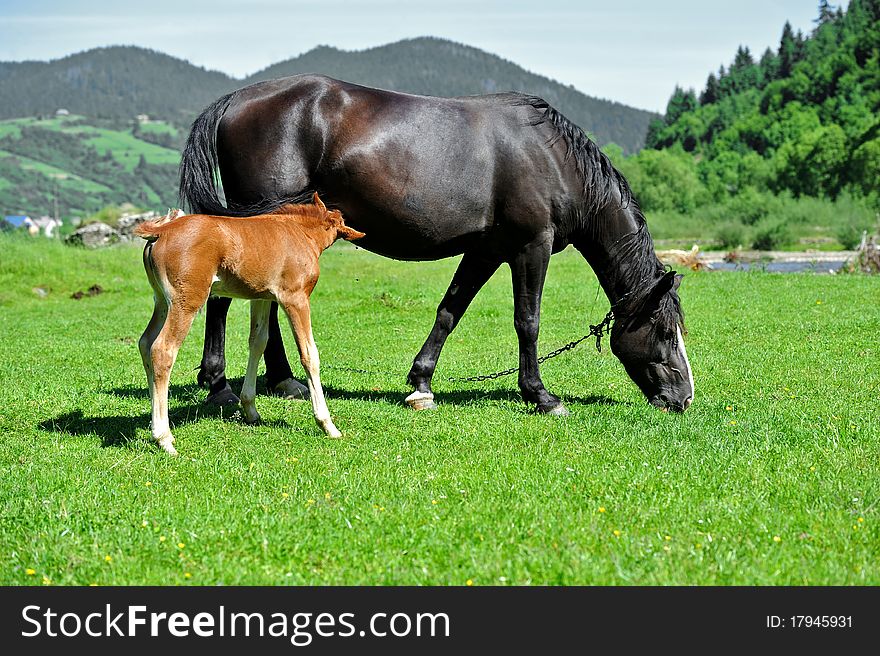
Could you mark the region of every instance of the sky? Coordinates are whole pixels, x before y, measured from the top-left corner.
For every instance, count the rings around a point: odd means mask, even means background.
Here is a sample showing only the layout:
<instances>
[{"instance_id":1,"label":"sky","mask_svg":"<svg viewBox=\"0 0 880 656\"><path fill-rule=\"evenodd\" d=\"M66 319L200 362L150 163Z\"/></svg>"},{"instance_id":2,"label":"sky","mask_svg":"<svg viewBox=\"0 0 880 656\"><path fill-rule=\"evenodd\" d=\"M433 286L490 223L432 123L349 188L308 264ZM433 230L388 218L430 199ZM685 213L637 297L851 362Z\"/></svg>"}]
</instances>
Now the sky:
<instances>
[{"instance_id":1,"label":"sky","mask_svg":"<svg viewBox=\"0 0 880 656\"><path fill-rule=\"evenodd\" d=\"M776 48L786 19L796 30L811 31L819 0L219 0L147 0L140 2L97 0L0 0L0 61L50 60L99 46L138 44L240 78L323 44L346 50L360 50L412 37L437 36L480 48L590 95L661 113L676 84L701 90L709 73L731 62L739 44L749 47L757 59L767 46Z\"/></svg>"}]
</instances>

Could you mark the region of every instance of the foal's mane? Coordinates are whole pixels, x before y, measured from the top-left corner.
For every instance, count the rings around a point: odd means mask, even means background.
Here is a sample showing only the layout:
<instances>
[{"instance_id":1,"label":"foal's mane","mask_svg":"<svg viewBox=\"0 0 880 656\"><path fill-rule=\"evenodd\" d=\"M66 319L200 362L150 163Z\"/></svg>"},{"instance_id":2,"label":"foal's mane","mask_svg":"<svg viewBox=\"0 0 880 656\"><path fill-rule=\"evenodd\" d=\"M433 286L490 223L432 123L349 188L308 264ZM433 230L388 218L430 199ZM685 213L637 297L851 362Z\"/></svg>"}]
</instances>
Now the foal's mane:
<instances>
[{"instance_id":1,"label":"foal's mane","mask_svg":"<svg viewBox=\"0 0 880 656\"><path fill-rule=\"evenodd\" d=\"M271 211L265 212L265 215L295 215L320 217L323 211L312 203L286 203Z\"/></svg>"},{"instance_id":2,"label":"foal's mane","mask_svg":"<svg viewBox=\"0 0 880 656\"><path fill-rule=\"evenodd\" d=\"M512 94L514 104L532 107L537 112L527 123L532 126L547 125L554 130L548 148L561 141L566 145L565 160L572 159L583 182L583 197L580 215L572 219L580 230L588 233L595 239L601 239L606 232L607 224L614 213L605 211L611 208L628 209L638 225L636 230L625 235L608 247L609 259L625 264L604 273L610 275L613 287L620 283L632 291L621 299L612 299L614 312L617 318L628 323L638 320L643 313L645 302L655 284L668 270L657 258L646 220L624 176L613 165L609 159L586 133L543 99L534 95ZM679 295L674 292L665 294L652 318L652 332L671 331L674 335L676 326L686 333Z\"/></svg>"}]
</instances>

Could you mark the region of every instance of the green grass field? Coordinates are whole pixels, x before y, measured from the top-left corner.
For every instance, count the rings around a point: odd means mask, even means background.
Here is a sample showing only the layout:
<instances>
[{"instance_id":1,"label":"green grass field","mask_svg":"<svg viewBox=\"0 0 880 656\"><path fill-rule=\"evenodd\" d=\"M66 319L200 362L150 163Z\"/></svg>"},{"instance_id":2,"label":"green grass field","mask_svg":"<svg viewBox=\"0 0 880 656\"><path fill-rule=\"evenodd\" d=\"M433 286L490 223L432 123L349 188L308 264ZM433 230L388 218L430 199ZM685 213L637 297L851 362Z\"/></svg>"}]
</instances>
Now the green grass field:
<instances>
[{"instance_id":1,"label":"green grass field","mask_svg":"<svg viewBox=\"0 0 880 656\"><path fill-rule=\"evenodd\" d=\"M648 406L607 347L599 354L587 343L541 368L547 388L563 397L572 414L567 418L535 416L520 402L514 376L476 384L449 383L444 378L504 369L516 363L509 275L503 268L481 293L443 352L435 383L439 410L416 414L403 405L405 373L428 331L456 261L399 264L340 243L323 255L321 280L313 297L313 317L330 409L345 439L326 440L314 423L309 405L262 396L256 401L265 423L252 427L204 408L195 381L205 318L200 315L175 367L170 404L180 458L169 458L148 441L149 402L136 342L150 315L151 299L138 248L125 246L97 252L74 251L58 243L0 236L0 552L0 584L417 584L466 585L619 584L880 584L880 337L879 280L867 277L738 273L687 274L682 288L697 399L685 415L662 414ZM588 265L571 249L553 258L544 297L540 352L546 352L585 333L608 309ZM230 312L227 371L239 386L246 360L247 305L239 301ZM97 283L106 290L102 295L72 301L70 294ZM349 366L388 372L367 376L335 368Z\"/></svg>"}]
</instances>

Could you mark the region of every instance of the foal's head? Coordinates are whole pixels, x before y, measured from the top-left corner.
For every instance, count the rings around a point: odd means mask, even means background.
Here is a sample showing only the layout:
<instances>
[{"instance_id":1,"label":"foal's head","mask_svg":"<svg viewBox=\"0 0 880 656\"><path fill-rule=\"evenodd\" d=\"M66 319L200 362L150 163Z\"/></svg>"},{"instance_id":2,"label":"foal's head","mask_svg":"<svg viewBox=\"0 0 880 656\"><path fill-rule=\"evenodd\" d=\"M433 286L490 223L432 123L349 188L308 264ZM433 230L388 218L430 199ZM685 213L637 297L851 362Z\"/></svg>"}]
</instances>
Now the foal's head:
<instances>
[{"instance_id":1,"label":"foal's head","mask_svg":"<svg viewBox=\"0 0 880 656\"><path fill-rule=\"evenodd\" d=\"M325 229L330 230L335 230L335 235L334 240L340 238L350 241L362 238L365 234L350 227L345 224L340 210L328 210L319 197L316 191L313 196L313 202L318 211L320 219Z\"/></svg>"}]
</instances>

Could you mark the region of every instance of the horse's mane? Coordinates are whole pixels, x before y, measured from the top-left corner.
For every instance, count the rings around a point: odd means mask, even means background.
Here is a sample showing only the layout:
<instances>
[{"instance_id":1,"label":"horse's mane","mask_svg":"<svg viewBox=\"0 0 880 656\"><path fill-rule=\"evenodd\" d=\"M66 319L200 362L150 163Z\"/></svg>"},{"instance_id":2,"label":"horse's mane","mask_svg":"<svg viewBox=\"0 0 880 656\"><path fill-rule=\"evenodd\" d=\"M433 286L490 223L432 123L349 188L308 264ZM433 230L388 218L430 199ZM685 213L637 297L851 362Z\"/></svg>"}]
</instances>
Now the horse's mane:
<instances>
[{"instance_id":1,"label":"horse's mane","mask_svg":"<svg viewBox=\"0 0 880 656\"><path fill-rule=\"evenodd\" d=\"M629 264L619 268L618 276L627 288L635 291L621 299L616 299L613 308L616 317L627 324L645 317L645 303L655 283L667 272L667 267L663 265L655 255L653 240L644 221L637 230L624 236L609 248L609 257ZM674 334L676 327L680 327L683 334L687 334L683 312L677 292L664 294L660 302L659 307L653 315L652 333L668 332ZM617 279L611 281L612 286L617 284Z\"/></svg>"},{"instance_id":2,"label":"horse's mane","mask_svg":"<svg viewBox=\"0 0 880 656\"><path fill-rule=\"evenodd\" d=\"M593 217L599 214L611 203L618 203L622 206L629 206L634 200L629 184L624 177L613 165L610 160L586 134L582 129L573 123L543 99L534 95L513 94L514 104L531 106L537 114L529 120L528 125L535 126L545 124L553 128L554 134L547 146L551 146L561 139L566 146L566 159L573 158L584 185L584 216ZM642 220L641 212L637 212Z\"/></svg>"},{"instance_id":3,"label":"horse's mane","mask_svg":"<svg viewBox=\"0 0 880 656\"><path fill-rule=\"evenodd\" d=\"M637 292L626 299L613 299L615 315L619 318L636 319L654 283L666 272L666 268L656 256L652 239L644 216L624 176L615 167L594 141L581 129L543 99L534 95L512 94L513 104L533 107L537 114L527 122L530 126L545 125L551 127L554 133L547 145L552 146L560 140L566 145L565 159L572 159L583 182L583 203L579 218L580 226L597 239L604 234L609 213L605 212L611 205L629 209L637 224L637 229L609 246L609 257L628 264L619 268L619 276L626 287ZM673 331L679 326L686 333L680 301L677 292L665 295L656 314L652 329ZM612 285L622 281L612 280Z\"/></svg>"}]
</instances>

